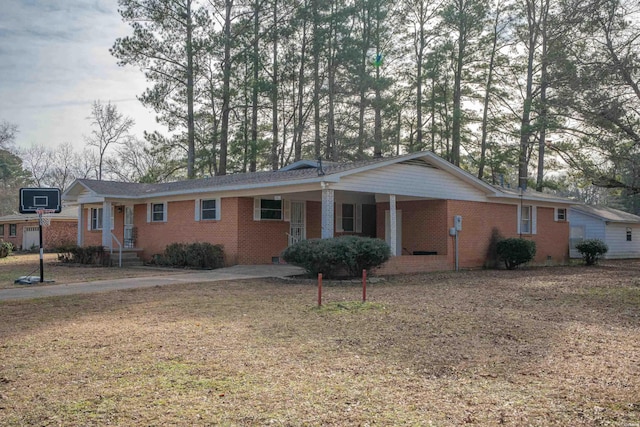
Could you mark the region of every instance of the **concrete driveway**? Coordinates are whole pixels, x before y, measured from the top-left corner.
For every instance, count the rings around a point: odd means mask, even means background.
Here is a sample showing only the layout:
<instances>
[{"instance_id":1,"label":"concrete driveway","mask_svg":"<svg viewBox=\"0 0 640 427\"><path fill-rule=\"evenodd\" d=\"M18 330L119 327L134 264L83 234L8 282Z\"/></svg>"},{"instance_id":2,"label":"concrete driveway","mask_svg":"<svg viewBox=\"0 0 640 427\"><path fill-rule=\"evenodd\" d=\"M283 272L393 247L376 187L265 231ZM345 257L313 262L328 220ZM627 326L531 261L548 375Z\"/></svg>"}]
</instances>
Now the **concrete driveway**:
<instances>
[{"instance_id":1,"label":"concrete driveway","mask_svg":"<svg viewBox=\"0 0 640 427\"><path fill-rule=\"evenodd\" d=\"M197 271L192 271L164 276L140 277L65 284L56 284L40 286L24 285L25 287L0 290L0 301L27 299L104 292L125 289L141 288L188 283L200 283L230 280L264 278L269 277L284 277L297 275L305 273L302 268L290 265L239 265L215 270Z\"/></svg>"}]
</instances>

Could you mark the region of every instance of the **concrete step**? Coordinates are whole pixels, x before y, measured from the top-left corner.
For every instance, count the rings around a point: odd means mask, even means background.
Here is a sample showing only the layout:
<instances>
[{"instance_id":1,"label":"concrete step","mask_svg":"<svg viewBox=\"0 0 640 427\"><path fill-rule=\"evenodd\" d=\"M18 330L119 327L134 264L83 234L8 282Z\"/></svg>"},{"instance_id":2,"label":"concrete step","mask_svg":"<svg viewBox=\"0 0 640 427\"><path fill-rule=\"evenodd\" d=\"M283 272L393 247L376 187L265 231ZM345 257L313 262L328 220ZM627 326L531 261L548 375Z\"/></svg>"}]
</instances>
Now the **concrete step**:
<instances>
[{"instance_id":1,"label":"concrete step","mask_svg":"<svg viewBox=\"0 0 640 427\"><path fill-rule=\"evenodd\" d=\"M138 256L138 252L134 251L123 251L121 260L122 260L122 267L138 266L142 266L143 262ZM116 250L112 253L108 253L109 265L114 266L118 266L119 262L119 254Z\"/></svg>"}]
</instances>

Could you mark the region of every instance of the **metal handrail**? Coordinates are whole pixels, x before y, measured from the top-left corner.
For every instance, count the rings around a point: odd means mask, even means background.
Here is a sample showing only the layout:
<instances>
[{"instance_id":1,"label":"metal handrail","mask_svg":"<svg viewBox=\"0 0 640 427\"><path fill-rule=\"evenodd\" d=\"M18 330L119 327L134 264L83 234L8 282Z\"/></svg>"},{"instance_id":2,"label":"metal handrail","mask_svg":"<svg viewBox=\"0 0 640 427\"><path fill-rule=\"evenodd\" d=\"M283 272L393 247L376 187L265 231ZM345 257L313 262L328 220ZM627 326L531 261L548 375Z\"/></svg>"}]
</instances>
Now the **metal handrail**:
<instances>
[{"instance_id":1,"label":"metal handrail","mask_svg":"<svg viewBox=\"0 0 640 427\"><path fill-rule=\"evenodd\" d=\"M115 240L118 245L119 249L119 266L121 269L122 265L122 245L115 235L112 233L111 232L111 236L113 240ZM111 244L110 250L110 254L113 254L113 247Z\"/></svg>"}]
</instances>

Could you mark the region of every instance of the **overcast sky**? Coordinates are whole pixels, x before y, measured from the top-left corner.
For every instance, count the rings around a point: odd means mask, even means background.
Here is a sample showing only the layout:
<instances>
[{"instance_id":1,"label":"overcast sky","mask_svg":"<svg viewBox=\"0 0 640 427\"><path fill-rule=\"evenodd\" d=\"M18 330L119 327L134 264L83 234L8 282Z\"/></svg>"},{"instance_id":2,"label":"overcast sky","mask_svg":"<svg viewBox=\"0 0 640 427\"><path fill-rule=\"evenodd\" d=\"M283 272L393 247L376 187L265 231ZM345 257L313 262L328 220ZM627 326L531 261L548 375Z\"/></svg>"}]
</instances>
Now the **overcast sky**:
<instances>
[{"instance_id":1,"label":"overcast sky","mask_svg":"<svg viewBox=\"0 0 640 427\"><path fill-rule=\"evenodd\" d=\"M144 108L136 98L147 86L141 71L132 67L119 67L115 58L110 55L109 50L116 38L129 34L129 27L122 22L117 10L117 0L3 0L0 15L0 120L18 125L17 145L23 149L35 144L54 147L64 142L70 142L81 151L84 144L84 136L90 134L90 122L88 118L93 100L110 101L117 105L120 111L136 120L135 134L141 136L143 130L157 129L152 112Z\"/></svg>"}]
</instances>

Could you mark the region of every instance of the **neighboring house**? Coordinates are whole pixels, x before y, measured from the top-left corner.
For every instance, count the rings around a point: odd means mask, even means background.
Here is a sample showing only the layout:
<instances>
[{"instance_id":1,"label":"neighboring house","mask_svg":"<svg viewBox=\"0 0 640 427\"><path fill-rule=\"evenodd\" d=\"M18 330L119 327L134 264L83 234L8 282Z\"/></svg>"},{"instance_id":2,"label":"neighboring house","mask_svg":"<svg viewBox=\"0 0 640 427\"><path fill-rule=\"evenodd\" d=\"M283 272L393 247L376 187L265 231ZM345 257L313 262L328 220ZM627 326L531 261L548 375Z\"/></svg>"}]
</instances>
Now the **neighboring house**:
<instances>
[{"instance_id":1,"label":"neighboring house","mask_svg":"<svg viewBox=\"0 0 640 427\"><path fill-rule=\"evenodd\" d=\"M575 248L575 244L585 239L599 239L605 242L609 249L604 257L608 259L623 258L640 258L640 217L626 212L610 208L584 205L570 207L570 258L581 258L580 253Z\"/></svg>"},{"instance_id":2,"label":"neighboring house","mask_svg":"<svg viewBox=\"0 0 640 427\"><path fill-rule=\"evenodd\" d=\"M118 250L119 245L138 251L145 260L161 252L169 243L204 241L223 245L227 264L265 264L279 261L280 253L288 246L302 239L325 238L348 234L376 237L388 240L394 256L382 269L382 273L448 270L455 268L455 238L449 235L456 215L463 217L458 238L459 267L464 268L482 267L487 260L489 247L494 229L504 237L521 237L537 241L536 263L564 263L568 260L569 226L565 216L572 201L534 192L523 193L494 187L427 151L390 158L382 158L345 164L325 163L321 168L316 161L300 161L277 171L237 174L169 183L149 184L100 181L80 179L75 181L62 195L63 203L79 206L78 243L82 245L100 244Z\"/></svg>"},{"instance_id":3,"label":"neighboring house","mask_svg":"<svg viewBox=\"0 0 640 427\"><path fill-rule=\"evenodd\" d=\"M39 247L39 222L37 214L16 214L0 217L0 239L11 243L19 250L28 250ZM77 230L78 226L78 209L74 207L72 208L63 208L61 212L57 214L51 214L51 225L43 227L43 246L45 250L52 250L62 245L76 243Z\"/></svg>"}]
</instances>

